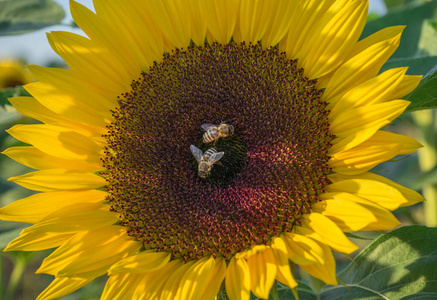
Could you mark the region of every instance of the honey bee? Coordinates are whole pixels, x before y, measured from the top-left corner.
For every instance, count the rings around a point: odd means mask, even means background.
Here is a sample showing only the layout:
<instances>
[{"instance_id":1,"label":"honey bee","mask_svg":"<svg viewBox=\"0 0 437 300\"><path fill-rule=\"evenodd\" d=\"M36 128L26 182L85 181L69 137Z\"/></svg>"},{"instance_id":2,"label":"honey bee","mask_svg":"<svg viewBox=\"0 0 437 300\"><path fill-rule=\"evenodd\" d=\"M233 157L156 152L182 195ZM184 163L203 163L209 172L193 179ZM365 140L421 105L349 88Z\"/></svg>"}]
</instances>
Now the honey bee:
<instances>
[{"instance_id":1,"label":"honey bee","mask_svg":"<svg viewBox=\"0 0 437 300\"><path fill-rule=\"evenodd\" d=\"M201 128L206 131L203 136L203 142L205 143L209 143L214 141L214 146L215 144L219 138L223 137L227 137L233 135L234 131L234 126L223 123L219 125L215 125L207 123L201 125Z\"/></svg>"},{"instance_id":2,"label":"honey bee","mask_svg":"<svg viewBox=\"0 0 437 300\"><path fill-rule=\"evenodd\" d=\"M217 163L223 156L225 152L217 152L216 148L212 148L208 149L203 155L203 152L195 146L191 144L190 149L193 155L199 164L198 167L198 174L201 178L205 178L208 177L213 166L213 164Z\"/></svg>"}]
</instances>

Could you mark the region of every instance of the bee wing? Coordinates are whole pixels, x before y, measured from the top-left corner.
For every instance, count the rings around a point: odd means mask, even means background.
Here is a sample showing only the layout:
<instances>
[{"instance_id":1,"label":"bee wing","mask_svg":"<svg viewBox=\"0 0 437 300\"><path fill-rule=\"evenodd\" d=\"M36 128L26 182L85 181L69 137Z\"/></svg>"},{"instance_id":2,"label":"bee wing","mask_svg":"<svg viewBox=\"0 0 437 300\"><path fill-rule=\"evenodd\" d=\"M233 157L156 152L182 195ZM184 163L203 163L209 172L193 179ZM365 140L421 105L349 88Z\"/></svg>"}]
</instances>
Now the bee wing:
<instances>
[{"instance_id":1,"label":"bee wing","mask_svg":"<svg viewBox=\"0 0 437 300\"><path fill-rule=\"evenodd\" d=\"M191 145L190 148L191 152L197 161L198 162L200 162L202 158L203 154L203 152L195 146L193 145Z\"/></svg>"},{"instance_id":2,"label":"bee wing","mask_svg":"<svg viewBox=\"0 0 437 300\"><path fill-rule=\"evenodd\" d=\"M201 127L203 130L207 131L210 127L215 126L215 125L208 123L204 123L206 124L202 124Z\"/></svg>"},{"instance_id":3,"label":"bee wing","mask_svg":"<svg viewBox=\"0 0 437 300\"><path fill-rule=\"evenodd\" d=\"M209 161L212 165L213 164L217 162L223 157L224 153L225 152L217 152L219 153L214 153L214 154L210 156Z\"/></svg>"}]
</instances>

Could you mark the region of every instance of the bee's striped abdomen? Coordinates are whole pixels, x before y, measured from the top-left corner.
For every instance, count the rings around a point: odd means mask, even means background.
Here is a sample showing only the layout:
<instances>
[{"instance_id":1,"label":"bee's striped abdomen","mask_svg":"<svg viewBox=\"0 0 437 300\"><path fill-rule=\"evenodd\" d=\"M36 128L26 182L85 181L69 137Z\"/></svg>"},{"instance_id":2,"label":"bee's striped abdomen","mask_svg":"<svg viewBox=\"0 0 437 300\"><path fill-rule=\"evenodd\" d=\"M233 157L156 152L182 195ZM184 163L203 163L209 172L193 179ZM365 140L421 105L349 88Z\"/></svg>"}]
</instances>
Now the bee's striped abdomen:
<instances>
[{"instance_id":1,"label":"bee's striped abdomen","mask_svg":"<svg viewBox=\"0 0 437 300\"><path fill-rule=\"evenodd\" d=\"M212 154L213 155L215 153L217 153L217 150L215 148L211 148L207 150L204 154L202 158L203 160L208 161Z\"/></svg>"},{"instance_id":2,"label":"bee's striped abdomen","mask_svg":"<svg viewBox=\"0 0 437 300\"><path fill-rule=\"evenodd\" d=\"M217 128L211 128L206 131L203 136L203 142L205 143L209 143L214 141L219 138L220 133L219 132Z\"/></svg>"}]
</instances>

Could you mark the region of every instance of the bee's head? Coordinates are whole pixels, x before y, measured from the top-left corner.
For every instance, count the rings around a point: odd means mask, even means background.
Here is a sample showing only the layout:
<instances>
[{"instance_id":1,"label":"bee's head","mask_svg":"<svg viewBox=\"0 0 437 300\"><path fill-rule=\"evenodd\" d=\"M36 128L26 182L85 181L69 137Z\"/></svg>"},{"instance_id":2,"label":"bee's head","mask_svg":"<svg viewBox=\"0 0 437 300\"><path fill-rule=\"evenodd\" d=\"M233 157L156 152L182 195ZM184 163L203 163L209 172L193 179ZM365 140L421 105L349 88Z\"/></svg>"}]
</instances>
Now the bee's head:
<instances>
[{"instance_id":1,"label":"bee's head","mask_svg":"<svg viewBox=\"0 0 437 300\"><path fill-rule=\"evenodd\" d=\"M198 173L199 177L203 178L207 178L208 177L210 173L209 172L211 168L210 167L207 163L201 163L199 164Z\"/></svg>"},{"instance_id":2,"label":"bee's head","mask_svg":"<svg viewBox=\"0 0 437 300\"><path fill-rule=\"evenodd\" d=\"M229 135L233 135L234 133L234 126L233 125L229 125L228 131L229 129Z\"/></svg>"},{"instance_id":3,"label":"bee's head","mask_svg":"<svg viewBox=\"0 0 437 300\"><path fill-rule=\"evenodd\" d=\"M201 171L198 172L199 177L203 178L207 178L209 176L209 172Z\"/></svg>"}]
</instances>

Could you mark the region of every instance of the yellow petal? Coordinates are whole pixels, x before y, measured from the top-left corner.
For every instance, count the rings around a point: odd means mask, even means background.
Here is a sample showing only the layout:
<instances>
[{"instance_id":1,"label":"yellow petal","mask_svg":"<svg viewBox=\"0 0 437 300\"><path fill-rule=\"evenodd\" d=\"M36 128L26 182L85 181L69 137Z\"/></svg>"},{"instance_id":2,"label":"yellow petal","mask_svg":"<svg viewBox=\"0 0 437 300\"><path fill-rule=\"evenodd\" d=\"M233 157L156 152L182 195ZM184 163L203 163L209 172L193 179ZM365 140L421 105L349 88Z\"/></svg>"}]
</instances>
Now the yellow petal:
<instances>
[{"instance_id":1,"label":"yellow petal","mask_svg":"<svg viewBox=\"0 0 437 300\"><path fill-rule=\"evenodd\" d=\"M316 203L312 205L312 211L319 213L327 217L333 221L343 232L352 232L360 230L365 227L372 223L377 221L377 219L371 211L357 203L351 201L347 201L334 199L323 201Z\"/></svg>"},{"instance_id":2,"label":"yellow petal","mask_svg":"<svg viewBox=\"0 0 437 300\"><path fill-rule=\"evenodd\" d=\"M54 85L42 82L36 82L25 85L24 88L36 99L44 106L60 115L62 117L76 122L99 127L104 127L114 119L110 111L104 110L96 109L89 105L85 105L85 102L81 101L81 95L77 95L77 93L71 93L59 89ZM91 102L90 96L84 94Z\"/></svg>"},{"instance_id":3,"label":"yellow petal","mask_svg":"<svg viewBox=\"0 0 437 300\"><path fill-rule=\"evenodd\" d=\"M177 1L169 1L154 0L146 2L149 5L148 10L153 11L152 18L163 32L165 36L174 47L179 48L185 48L189 45L191 37L191 15L187 0ZM205 27L205 34L206 32L206 25ZM108 5L102 5L103 7Z\"/></svg>"},{"instance_id":4,"label":"yellow petal","mask_svg":"<svg viewBox=\"0 0 437 300\"><path fill-rule=\"evenodd\" d=\"M303 223L313 230L322 237L325 243L334 250L344 253L351 253L359 248L349 240L335 223L328 218L318 213L311 213L311 214L303 216Z\"/></svg>"},{"instance_id":5,"label":"yellow petal","mask_svg":"<svg viewBox=\"0 0 437 300\"><path fill-rule=\"evenodd\" d=\"M130 65L130 72L134 72L136 67L140 67L142 70L147 71L154 61L158 61L164 52L169 52L170 48L164 48L163 28L163 24L155 22L155 15L159 13L159 17L164 18L165 12L161 14L155 9L157 5L153 5L148 1L137 1L133 0L121 1L115 1L108 5L106 1L95 0L93 3L97 12L97 18L90 18L86 20L87 30L92 36L96 36L116 56L127 54L128 57L119 58ZM175 15L171 15L172 21L184 29L190 26L179 22L190 20L184 19L179 21ZM180 30L176 32L184 36L191 33ZM105 30L93 28L99 22ZM170 1L162 1L166 9ZM181 10L187 11L188 8L186 4ZM81 18L80 13L74 17ZM116 44L123 43L122 47Z\"/></svg>"},{"instance_id":6,"label":"yellow petal","mask_svg":"<svg viewBox=\"0 0 437 300\"><path fill-rule=\"evenodd\" d=\"M106 128L92 126L72 121L52 111L43 105L33 97L16 97L8 99L15 108L22 114L50 125L55 125L63 127L67 127L72 129L77 132L87 137L100 137L106 133Z\"/></svg>"},{"instance_id":7,"label":"yellow petal","mask_svg":"<svg viewBox=\"0 0 437 300\"><path fill-rule=\"evenodd\" d=\"M75 291L84 286L93 280L93 278L89 279L75 278L69 278L65 277L63 278L55 278L51 283L37 298L37 300L46 300L57 299L67 295Z\"/></svg>"},{"instance_id":8,"label":"yellow petal","mask_svg":"<svg viewBox=\"0 0 437 300\"><path fill-rule=\"evenodd\" d=\"M290 26L291 30L289 30L285 40L280 43L280 50L286 52L288 58L293 59L297 58L300 50L305 46L306 40L310 34L312 27L316 26L326 13L329 8L334 4L335 0L321 1L312 0L308 1L289 1L292 2L296 2L295 14L290 15L291 22Z\"/></svg>"},{"instance_id":9,"label":"yellow petal","mask_svg":"<svg viewBox=\"0 0 437 300\"><path fill-rule=\"evenodd\" d=\"M405 109L409 105L409 101L397 100L384 103L349 109L339 115L335 118L331 116L332 122L330 130L336 137L332 142L333 146L329 150L328 154L332 156L342 151L345 151L357 146L372 137L379 129L388 124L395 118L399 116Z\"/></svg>"},{"instance_id":10,"label":"yellow petal","mask_svg":"<svg viewBox=\"0 0 437 300\"><path fill-rule=\"evenodd\" d=\"M109 277L101 297L102 300L123 299L134 299L138 300L142 299L146 300L151 299L160 299L161 294L165 283L172 274L184 264L180 259L169 262L163 267L155 271L149 272L150 273L136 274L126 273L114 274Z\"/></svg>"},{"instance_id":11,"label":"yellow petal","mask_svg":"<svg viewBox=\"0 0 437 300\"><path fill-rule=\"evenodd\" d=\"M99 94L104 99L98 99L104 101L103 105L107 105L111 103L115 106L117 103L116 98L120 93L116 85L111 85L103 86L96 84L100 81L91 81L85 75L73 70L54 68L48 68L36 65L28 65L27 67L32 73L32 74L38 81L56 85L58 87L69 90L71 86L80 86L85 89ZM96 107L96 103L89 103L89 105Z\"/></svg>"},{"instance_id":12,"label":"yellow petal","mask_svg":"<svg viewBox=\"0 0 437 300\"><path fill-rule=\"evenodd\" d=\"M225 280L226 291L230 299L235 300L249 300L250 298L251 278L250 280L251 274L248 265L245 259L236 259L234 256L229 263L226 275Z\"/></svg>"},{"instance_id":13,"label":"yellow petal","mask_svg":"<svg viewBox=\"0 0 437 300\"><path fill-rule=\"evenodd\" d=\"M160 299L164 300L167 299L177 299L178 292L180 293L181 287L182 289L183 284L181 281L182 277L187 273L190 268L196 261L192 261L185 263L182 265L170 275L165 283Z\"/></svg>"},{"instance_id":14,"label":"yellow petal","mask_svg":"<svg viewBox=\"0 0 437 300\"><path fill-rule=\"evenodd\" d=\"M259 252L263 252L269 247L265 245L255 245L253 246L247 250L238 253L234 256L238 259L242 258L246 258L246 259L255 254Z\"/></svg>"},{"instance_id":15,"label":"yellow petal","mask_svg":"<svg viewBox=\"0 0 437 300\"><path fill-rule=\"evenodd\" d=\"M349 175L333 174L328 177L332 180L330 181L336 182L348 179L361 179L372 180L382 182L398 190L408 201L408 203L402 203L401 206L409 206L426 200L421 195L415 191L400 185L386 178L376 174L370 172L352 176Z\"/></svg>"},{"instance_id":16,"label":"yellow petal","mask_svg":"<svg viewBox=\"0 0 437 300\"><path fill-rule=\"evenodd\" d=\"M208 280L205 284L206 289L205 290L199 299L213 299L216 297L220 290L220 288L226 275L227 269L225 260L222 258L219 258L215 259L215 267L214 269L209 276Z\"/></svg>"},{"instance_id":17,"label":"yellow petal","mask_svg":"<svg viewBox=\"0 0 437 300\"><path fill-rule=\"evenodd\" d=\"M63 169L70 172L91 172L98 171L103 169L102 165L98 163L90 163L82 161L77 161L64 159L53 156L43 152L34 147L30 146L19 146L17 147L11 147L2 152L4 154L18 162L31 168L40 170L51 169Z\"/></svg>"},{"instance_id":18,"label":"yellow petal","mask_svg":"<svg viewBox=\"0 0 437 300\"><path fill-rule=\"evenodd\" d=\"M57 215L57 211L36 224L23 230L23 233L34 231L44 233L72 233L87 230L92 230L111 225L119 221L118 213L107 211L97 210L98 207L104 204L91 204L97 209L93 211L75 212L77 206L81 207L82 205L75 204L64 208L71 213L67 214L63 214Z\"/></svg>"},{"instance_id":19,"label":"yellow petal","mask_svg":"<svg viewBox=\"0 0 437 300\"><path fill-rule=\"evenodd\" d=\"M398 47L402 31L406 26L395 26L383 29L360 41L355 45L350 55L350 59L346 61L337 69L333 75L328 78L318 80L320 85L326 88L321 99L328 101L335 96L348 90L376 76L382 66Z\"/></svg>"},{"instance_id":20,"label":"yellow petal","mask_svg":"<svg viewBox=\"0 0 437 300\"><path fill-rule=\"evenodd\" d=\"M328 284L335 285L337 284L336 280L335 269L336 267L334 258L331 250L327 244L326 246L325 240L318 234L309 228L305 226L296 226L294 229L297 234L301 235L313 240L322 250L323 264L312 264L300 265L301 268L311 275L323 281Z\"/></svg>"},{"instance_id":21,"label":"yellow petal","mask_svg":"<svg viewBox=\"0 0 437 300\"><path fill-rule=\"evenodd\" d=\"M282 237L286 245L288 255L290 260L297 264L301 265L305 265L316 264L322 265L325 263L323 255L323 249L312 239L305 236L293 233L283 233Z\"/></svg>"},{"instance_id":22,"label":"yellow petal","mask_svg":"<svg viewBox=\"0 0 437 300\"><path fill-rule=\"evenodd\" d=\"M380 146L392 144L399 144L401 147L398 154L399 155L411 154L412 153L423 146L419 142L414 139L404 135L398 134L393 133L385 131L377 131L371 138L367 140L367 144L371 146Z\"/></svg>"},{"instance_id":23,"label":"yellow petal","mask_svg":"<svg viewBox=\"0 0 437 300\"><path fill-rule=\"evenodd\" d=\"M182 267L184 263L179 259L171 261L166 265L162 268L156 271L148 273L144 276L144 279L139 282L137 287L135 293L134 299L145 299L143 300L152 299L160 299L161 295L163 292L164 286L168 279L178 270Z\"/></svg>"},{"instance_id":24,"label":"yellow petal","mask_svg":"<svg viewBox=\"0 0 437 300\"><path fill-rule=\"evenodd\" d=\"M368 224L359 230L390 230L400 225L399 221L394 217L392 213L377 204L367 200L348 193L326 193L321 195L321 199L326 199L330 198L339 200L347 202L352 202L358 204L372 213L376 220Z\"/></svg>"},{"instance_id":25,"label":"yellow petal","mask_svg":"<svg viewBox=\"0 0 437 300\"><path fill-rule=\"evenodd\" d=\"M100 154L102 147L87 137L80 134L72 129L58 126L43 124L38 124L36 125L16 125L6 131L16 138L26 143L31 144L41 151L53 156L69 160L75 160L93 163L100 164Z\"/></svg>"},{"instance_id":26,"label":"yellow petal","mask_svg":"<svg viewBox=\"0 0 437 300\"><path fill-rule=\"evenodd\" d=\"M396 98L392 98L393 92L402 81L407 70L406 66L401 68L391 69L352 88L340 97L336 97L330 101L327 107L332 113L334 115L338 114L348 108L362 106L385 102L391 100L398 99Z\"/></svg>"},{"instance_id":27,"label":"yellow petal","mask_svg":"<svg viewBox=\"0 0 437 300\"><path fill-rule=\"evenodd\" d=\"M22 186L32 190L48 192L62 190L84 190L97 188L103 186L106 182L104 178L90 173L67 173L63 170L52 169L50 170L45 170L33 172L23 175L9 178L8 180L16 183Z\"/></svg>"},{"instance_id":28,"label":"yellow petal","mask_svg":"<svg viewBox=\"0 0 437 300\"><path fill-rule=\"evenodd\" d=\"M142 281L144 281L145 275L143 274L132 274L128 273L126 274L123 273L119 274L114 274L109 277L107 281L104 289L100 298L100 299L104 300L123 299L138 299L134 298L134 294L139 285L140 286Z\"/></svg>"},{"instance_id":29,"label":"yellow petal","mask_svg":"<svg viewBox=\"0 0 437 300\"><path fill-rule=\"evenodd\" d=\"M56 87L56 89L69 95L73 95L78 100L76 105L88 109L95 111L108 111L118 106L116 96L114 93L106 92L99 87L92 84L92 81L86 81L77 76L77 74L71 70L54 68L47 68L35 65L30 65L28 68L36 78L40 81ZM77 89L77 85L82 88Z\"/></svg>"},{"instance_id":30,"label":"yellow petal","mask_svg":"<svg viewBox=\"0 0 437 300\"><path fill-rule=\"evenodd\" d=\"M50 110L39 102L33 97L27 97L20 96L22 97L15 97L8 99L11 103L17 110L19 112L24 115L40 121L44 123L59 123L59 119L63 119L59 115Z\"/></svg>"},{"instance_id":31,"label":"yellow petal","mask_svg":"<svg viewBox=\"0 0 437 300\"><path fill-rule=\"evenodd\" d=\"M240 7L240 0L225 0L218 2L214 0L205 0L200 2L202 12L207 24L207 27L212 36L214 40L221 44L227 44L230 40L233 35L237 21L237 17L239 13Z\"/></svg>"},{"instance_id":32,"label":"yellow petal","mask_svg":"<svg viewBox=\"0 0 437 300\"><path fill-rule=\"evenodd\" d=\"M106 192L94 190L82 190L78 191L66 191L42 193L36 194L31 196L14 202L0 209L0 219L7 221L23 222L35 224L53 212L70 205L77 204L98 203L103 202L107 194Z\"/></svg>"},{"instance_id":33,"label":"yellow petal","mask_svg":"<svg viewBox=\"0 0 437 300\"><path fill-rule=\"evenodd\" d=\"M402 98L406 95L407 95L415 89L419 84L422 78L422 76L415 76L407 75L403 77L402 82L398 85L396 89L392 91L390 95L386 96L392 99L395 99Z\"/></svg>"},{"instance_id":34,"label":"yellow petal","mask_svg":"<svg viewBox=\"0 0 437 300\"><path fill-rule=\"evenodd\" d=\"M147 55L153 43L148 41L149 37L158 44L163 42L156 38L162 34L158 26L152 26L156 33L149 29L151 15L146 7L144 1L138 1L138 8L133 5L134 1L112 2L108 6L106 1L94 1L93 4L96 10L97 15L92 12L82 5L71 0L71 13L74 20L79 26L91 39L97 46L103 45L103 49L93 48L81 58L84 64L92 66L93 71L98 65L103 64L108 71L105 76L113 76L113 81L119 76L120 83L124 85L139 77L142 70L146 71L150 65L151 61L151 57ZM73 44L69 41L64 40L58 41L67 50L72 45L80 49L90 43L77 38L69 37ZM143 20L138 18L137 13L142 14ZM93 63L91 59L97 59ZM129 13L125 13L127 8ZM111 61L112 57L116 60ZM124 92L130 89L128 87ZM134 28L132 24L136 25Z\"/></svg>"},{"instance_id":35,"label":"yellow petal","mask_svg":"<svg viewBox=\"0 0 437 300\"><path fill-rule=\"evenodd\" d=\"M180 290L177 295L179 299L194 299L192 300L202 299L200 296L210 287L207 284L210 278L209 278L213 272L215 267L215 261L213 257L208 258L204 257L196 262L195 264L190 267L181 279Z\"/></svg>"},{"instance_id":36,"label":"yellow petal","mask_svg":"<svg viewBox=\"0 0 437 300\"><path fill-rule=\"evenodd\" d=\"M37 231L28 231L28 232L20 234L20 236L11 241L3 251L39 251L54 248L60 246L74 235L74 233L48 233Z\"/></svg>"},{"instance_id":37,"label":"yellow petal","mask_svg":"<svg viewBox=\"0 0 437 300\"><path fill-rule=\"evenodd\" d=\"M335 193L335 198L347 201L352 201L359 204L365 208L372 212L372 214L376 217L376 221L371 223L360 230L370 230L368 231L377 230L389 230L393 229L401 224L394 216L391 212L377 204L362 198L351 195L347 193Z\"/></svg>"},{"instance_id":38,"label":"yellow petal","mask_svg":"<svg viewBox=\"0 0 437 300\"><path fill-rule=\"evenodd\" d=\"M363 129L372 127L377 124L381 124L381 128L397 117L403 112L410 102L402 100L395 100L387 103L382 103L346 110L337 115L330 115L330 129L332 133L339 137L347 136L355 132Z\"/></svg>"},{"instance_id":39,"label":"yellow petal","mask_svg":"<svg viewBox=\"0 0 437 300\"><path fill-rule=\"evenodd\" d=\"M206 21L201 11L200 4L198 0L188 0L186 3L187 7L190 7L189 12L191 14L189 18L191 23L191 33L190 37L196 45L202 45L205 40L207 28Z\"/></svg>"},{"instance_id":40,"label":"yellow petal","mask_svg":"<svg viewBox=\"0 0 437 300\"><path fill-rule=\"evenodd\" d=\"M327 244L324 238L321 236L311 228L309 227L305 224L302 225L304 226L295 226L293 229L294 233L297 234L310 238L320 243Z\"/></svg>"},{"instance_id":41,"label":"yellow petal","mask_svg":"<svg viewBox=\"0 0 437 300\"><path fill-rule=\"evenodd\" d=\"M347 180L337 181L330 185L326 186L325 191L329 193L330 192L343 192L350 193L378 204L383 207L390 210L394 210L398 208L402 204L408 203L408 200L404 197L400 191L393 187L385 183L379 181L367 179L345 179Z\"/></svg>"},{"instance_id":42,"label":"yellow petal","mask_svg":"<svg viewBox=\"0 0 437 300\"><path fill-rule=\"evenodd\" d=\"M139 250L141 244L128 237L124 227L114 225L91 231L78 233L48 256L43 262L37 273L46 273L61 277L66 276L82 276L79 274L88 274L85 276L99 276L105 273L111 265L123 258L133 254Z\"/></svg>"},{"instance_id":43,"label":"yellow petal","mask_svg":"<svg viewBox=\"0 0 437 300\"><path fill-rule=\"evenodd\" d=\"M52 32L46 35L53 50L64 60L71 70L80 75L83 80L89 80L101 87L106 87L110 86L120 93L127 91L133 78L139 77L138 64L131 74L128 66L124 60L130 56L115 55L99 43L99 39L92 35L82 20L90 20L95 21L94 14L83 6L73 1L70 1L71 12L76 22L87 34L91 39L75 34L68 32ZM99 37L102 37L114 34L108 27L101 27L99 22L92 22L91 27L96 26L95 30L99 31ZM122 43L119 43L119 50L126 50ZM113 43L118 43L114 39ZM81 7L82 9L78 12Z\"/></svg>"},{"instance_id":44,"label":"yellow petal","mask_svg":"<svg viewBox=\"0 0 437 300\"><path fill-rule=\"evenodd\" d=\"M146 273L154 271L163 267L169 262L170 258L170 254L163 252L156 252L153 250L149 250L140 253L126 258L116 263L109 269L108 273L109 275L121 273Z\"/></svg>"},{"instance_id":45,"label":"yellow petal","mask_svg":"<svg viewBox=\"0 0 437 300\"><path fill-rule=\"evenodd\" d=\"M271 15L271 10L276 5L269 5L269 1L265 0L254 1L246 0L241 0L241 3L239 19L239 28L241 35L237 42L246 41L255 44L260 41L262 37L265 33L269 24L270 26L271 18L275 15Z\"/></svg>"},{"instance_id":46,"label":"yellow petal","mask_svg":"<svg viewBox=\"0 0 437 300\"><path fill-rule=\"evenodd\" d=\"M328 155L332 156L340 152L348 150L359 145L367 140L375 134L379 130L384 126L390 123L386 120L381 119L380 122L374 122L373 126L365 125L360 128L356 128L359 130L350 133L349 135L345 135L342 137L337 137L332 140L332 145L328 151Z\"/></svg>"},{"instance_id":47,"label":"yellow petal","mask_svg":"<svg viewBox=\"0 0 437 300\"><path fill-rule=\"evenodd\" d=\"M295 11L296 1L282 1L260 0L258 1L246 0L241 1L239 24L238 28L240 31L238 36L234 35L234 39L238 42L250 42L254 44L261 40L264 47L274 46L284 37L288 30L292 19L290 16Z\"/></svg>"},{"instance_id":48,"label":"yellow petal","mask_svg":"<svg viewBox=\"0 0 437 300\"><path fill-rule=\"evenodd\" d=\"M264 47L276 46L287 33L289 31L290 25L292 21L292 17L295 13L297 11L298 1L279 0L274 2L270 1L265 1L269 4L270 18L270 22L266 29L266 31L262 38L262 43ZM262 23L266 21L262 20L259 22Z\"/></svg>"},{"instance_id":49,"label":"yellow petal","mask_svg":"<svg viewBox=\"0 0 437 300\"><path fill-rule=\"evenodd\" d=\"M353 175L366 172L381 163L389 160L399 154L402 148L402 145L397 144L375 145L368 141L367 141L353 148L334 155L330 158L329 165L333 171L339 173Z\"/></svg>"},{"instance_id":50,"label":"yellow petal","mask_svg":"<svg viewBox=\"0 0 437 300\"><path fill-rule=\"evenodd\" d=\"M297 56L300 60L303 58L301 63L309 79L313 79L318 78L330 72L336 68L342 63L344 58L352 49L352 47L357 41L360 36L366 20L368 7L368 1L359 0L361 1L346 1L340 4L337 3L331 6L315 25L311 29L301 50Z\"/></svg>"},{"instance_id":51,"label":"yellow petal","mask_svg":"<svg viewBox=\"0 0 437 300\"><path fill-rule=\"evenodd\" d=\"M324 250L324 259L326 263L323 265L300 265L301 268L310 275L323 281L327 284L333 285L337 285L336 275L335 274L336 270L335 261L331 251L328 246L319 243Z\"/></svg>"},{"instance_id":52,"label":"yellow petal","mask_svg":"<svg viewBox=\"0 0 437 300\"><path fill-rule=\"evenodd\" d=\"M251 292L256 296L262 299L268 299L270 291L275 281L277 271L277 267L275 257L273 252L271 248L268 246L264 252L259 252L253 255L248 258L247 262L250 272Z\"/></svg>"},{"instance_id":53,"label":"yellow petal","mask_svg":"<svg viewBox=\"0 0 437 300\"><path fill-rule=\"evenodd\" d=\"M272 240L272 247L277 265L277 270L276 279L280 282L286 285L291 288L295 288L298 284L294 278L290 269L287 247L284 241L281 237L274 237Z\"/></svg>"}]
</instances>

